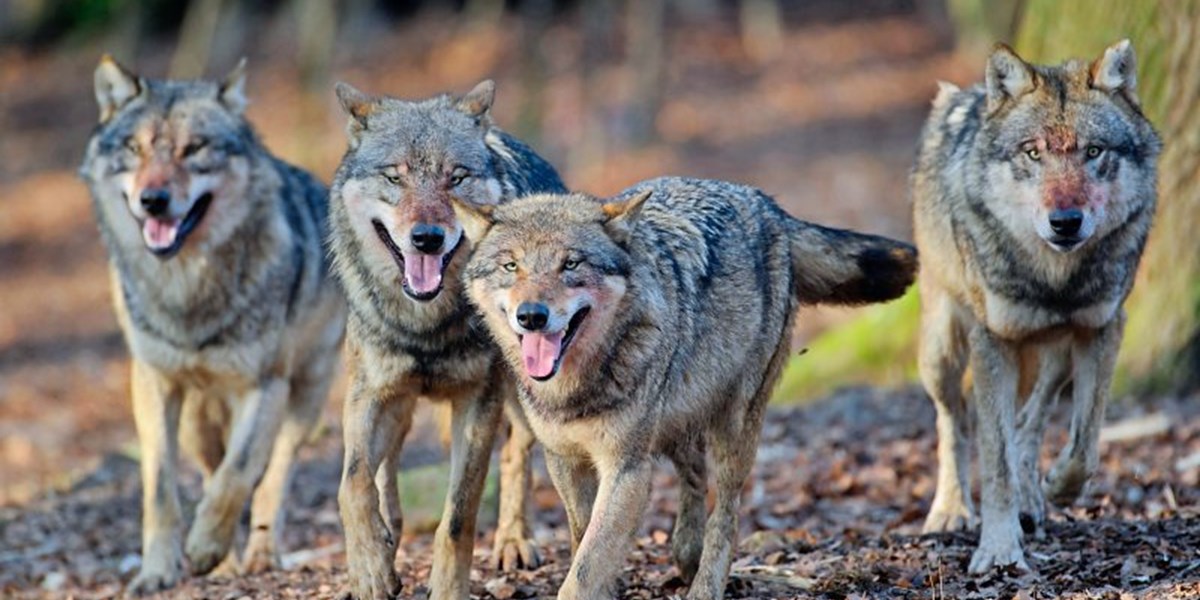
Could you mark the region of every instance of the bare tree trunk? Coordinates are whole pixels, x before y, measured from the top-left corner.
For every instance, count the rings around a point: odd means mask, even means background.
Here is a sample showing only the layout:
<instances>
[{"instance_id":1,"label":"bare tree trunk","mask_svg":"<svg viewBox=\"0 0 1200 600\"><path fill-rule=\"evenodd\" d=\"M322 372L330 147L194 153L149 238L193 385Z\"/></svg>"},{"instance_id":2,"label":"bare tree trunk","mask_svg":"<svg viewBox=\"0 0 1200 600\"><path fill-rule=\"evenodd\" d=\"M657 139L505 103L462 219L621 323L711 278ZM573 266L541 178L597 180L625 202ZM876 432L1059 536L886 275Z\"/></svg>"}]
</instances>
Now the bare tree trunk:
<instances>
[{"instance_id":1,"label":"bare tree trunk","mask_svg":"<svg viewBox=\"0 0 1200 600\"><path fill-rule=\"evenodd\" d=\"M666 0L628 0L626 9L627 59L635 79L633 87L634 93L629 112L629 142L636 147L645 145L656 138L655 121L662 102L665 71L666 30L664 26L666 7Z\"/></svg>"},{"instance_id":2,"label":"bare tree trunk","mask_svg":"<svg viewBox=\"0 0 1200 600\"><path fill-rule=\"evenodd\" d=\"M300 101L300 120L298 124L301 156L299 161L306 165L313 165L320 159L319 142L323 132L328 103L326 99L330 85L330 73L334 43L337 37L338 17L335 8L335 3L327 0L294 0L299 34L297 58L303 92Z\"/></svg>"},{"instance_id":3,"label":"bare tree trunk","mask_svg":"<svg viewBox=\"0 0 1200 600\"><path fill-rule=\"evenodd\" d=\"M225 0L193 0L188 6L179 34L179 40L168 71L170 78L196 78L202 76L207 68L213 39L223 10L226 4Z\"/></svg>"},{"instance_id":4,"label":"bare tree trunk","mask_svg":"<svg viewBox=\"0 0 1200 600\"><path fill-rule=\"evenodd\" d=\"M751 59L760 63L765 63L775 58L782 49L784 33L779 0L743 0L740 4L740 19L742 43L744 50Z\"/></svg>"}]
</instances>

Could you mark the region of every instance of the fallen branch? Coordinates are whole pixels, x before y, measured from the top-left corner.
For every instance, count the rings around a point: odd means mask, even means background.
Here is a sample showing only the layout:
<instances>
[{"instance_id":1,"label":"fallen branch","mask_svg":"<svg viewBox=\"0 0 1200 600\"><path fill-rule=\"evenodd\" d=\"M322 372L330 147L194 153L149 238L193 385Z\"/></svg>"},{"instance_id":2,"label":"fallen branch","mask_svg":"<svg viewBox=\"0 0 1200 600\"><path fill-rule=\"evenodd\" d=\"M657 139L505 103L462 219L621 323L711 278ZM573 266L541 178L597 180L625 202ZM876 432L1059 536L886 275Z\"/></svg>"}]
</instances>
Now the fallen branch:
<instances>
[{"instance_id":1,"label":"fallen branch","mask_svg":"<svg viewBox=\"0 0 1200 600\"><path fill-rule=\"evenodd\" d=\"M1168 431L1172 423L1165 413L1157 412L1145 416L1128 419L1103 427L1100 434L1100 442L1118 442L1129 441L1154 436Z\"/></svg>"},{"instance_id":2,"label":"fallen branch","mask_svg":"<svg viewBox=\"0 0 1200 600\"><path fill-rule=\"evenodd\" d=\"M811 590L817 585L817 580L797 575L792 570L776 567L758 565L754 566L740 567L731 570L730 577L750 581L758 581L772 584L783 585L797 589L806 590Z\"/></svg>"},{"instance_id":3,"label":"fallen branch","mask_svg":"<svg viewBox=\"0 0 1200 600\"><path fill-rule=\"evenodd\" d=\"M329 557L344 551L344 545L340 542L321 547L296 551L286 554L281 557L281 564L284 570L289 570L301 565L321 559Z\"/></svg>"}]
</instances>

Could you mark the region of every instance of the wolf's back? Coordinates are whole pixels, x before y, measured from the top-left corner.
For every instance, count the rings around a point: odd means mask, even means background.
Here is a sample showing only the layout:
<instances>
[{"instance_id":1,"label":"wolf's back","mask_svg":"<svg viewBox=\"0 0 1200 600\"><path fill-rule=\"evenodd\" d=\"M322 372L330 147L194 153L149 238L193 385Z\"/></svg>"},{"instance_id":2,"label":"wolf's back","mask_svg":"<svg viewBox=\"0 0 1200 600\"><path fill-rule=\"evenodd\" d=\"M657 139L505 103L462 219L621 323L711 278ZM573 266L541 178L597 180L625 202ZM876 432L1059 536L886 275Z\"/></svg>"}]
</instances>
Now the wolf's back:
<instances>
[{"instance_id":1,"label":"wolf's back","mask_svg":"<svg viewBox=\"0 0 1200 600\"><path fill-rule=\"evenodd\" d=\"M536 193L568 193L555 168L524 143L503 131L494 128L488 133L487 144L497 156L496 167L497 175L507 188L505 198L513 198Z\"/></svg>"}]
</instances>

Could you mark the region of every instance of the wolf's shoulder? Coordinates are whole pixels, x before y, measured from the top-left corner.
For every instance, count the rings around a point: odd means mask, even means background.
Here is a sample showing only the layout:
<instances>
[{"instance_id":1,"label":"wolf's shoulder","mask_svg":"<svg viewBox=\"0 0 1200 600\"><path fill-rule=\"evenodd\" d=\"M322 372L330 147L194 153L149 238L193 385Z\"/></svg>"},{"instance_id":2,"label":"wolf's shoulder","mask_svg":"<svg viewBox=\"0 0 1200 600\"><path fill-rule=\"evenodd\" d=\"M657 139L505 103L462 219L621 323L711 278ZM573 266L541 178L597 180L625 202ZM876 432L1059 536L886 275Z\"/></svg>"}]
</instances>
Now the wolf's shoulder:
<instances>
[{"instance_id":1,"label":"wolf's shoulder","mask_svg":"<svg viewBox=\"0 0 1200 600\"><path fill-rule=\"evenodd\" d=\"M509 183L514 186L517 195L524 195L530 193L564 193L568 191L555 168L527 144L503 130L493 127L487 133L485 141L498 160L498 170L501 177L509 179Z\"/></svg>"}]
</instances>

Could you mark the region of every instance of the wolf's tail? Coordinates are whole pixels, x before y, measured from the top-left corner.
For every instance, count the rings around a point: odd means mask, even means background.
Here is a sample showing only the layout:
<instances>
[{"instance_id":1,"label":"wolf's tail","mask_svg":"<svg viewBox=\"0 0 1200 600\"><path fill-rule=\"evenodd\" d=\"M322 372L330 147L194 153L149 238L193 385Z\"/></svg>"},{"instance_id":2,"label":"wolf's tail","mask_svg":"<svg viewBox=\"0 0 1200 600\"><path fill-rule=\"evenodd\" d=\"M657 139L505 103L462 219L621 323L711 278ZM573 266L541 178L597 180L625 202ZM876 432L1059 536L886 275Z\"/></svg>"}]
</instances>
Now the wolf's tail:
<instances>
[{"instance_id":1,"label":"wolf's tail","mask_svg":"<svg viewBox=\"0 0 1200 600\"><path fill-rule=\"evenodd\" d=\"M801 302L812 304L836 304L849 305L882 302L901 296L914 280L918 267L917 250L911 245L885 237L826 227L788 217L788 229L792 247L792 265L795 293Z\"/></svg>"}]
</instances>

